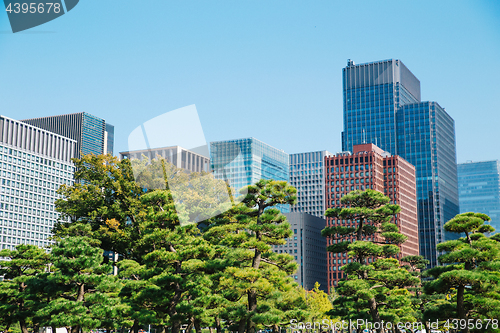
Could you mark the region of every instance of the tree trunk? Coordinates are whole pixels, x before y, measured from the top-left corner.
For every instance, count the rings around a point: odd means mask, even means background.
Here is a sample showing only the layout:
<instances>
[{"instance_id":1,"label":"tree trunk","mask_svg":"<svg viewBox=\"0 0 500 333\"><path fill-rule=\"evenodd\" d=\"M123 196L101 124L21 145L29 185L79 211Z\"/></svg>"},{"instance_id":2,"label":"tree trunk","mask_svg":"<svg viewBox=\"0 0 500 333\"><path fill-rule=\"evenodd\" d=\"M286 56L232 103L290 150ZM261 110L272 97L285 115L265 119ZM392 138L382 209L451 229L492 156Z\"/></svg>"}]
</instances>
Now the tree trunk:
<instances>
[{"instance_id":1,"label":"tree trunk","mask_svg":"<svg viewBox=\"0 0 500 333\"><path fill-rule=\"evenodd\" d=\"M245 333L245 326L246 322L245 319L241 319L239 323L238 332L239 333Z\"/></svg>"},{"instance_id":2,"label":"tree trunk","mask_svg":"<svg viewBox=\"0 0 500 333\"><path fill-rule=\"evenodd\" d=\"M57 329L57 327L53 326L51 326L52 332L52 333L56 333Z\"/></svg>"},{"instance_id":3,"label":"tree trunk","mask_svg":"<svg viewBox=\"0 0 500 333\"><path fill-rule=\"evenodd\" d=\"M279 330L278 325L274 324L272 326L272 332L275 333L279 333Z\"/></svg>"},{"instance_id":4,"label":"tree trunk","mask_svg":"<svg viewBox=\"0 0 500 333\"><path fill-rule=\"evenodd\" d=\"M180 333L180 329L181 325L179 321L177 320L176 320L172 322L171 331L171 333Z\"/></svg>"},{"instance_id":5,"label":"tree trunk","mask_svg":"<svg viewBox=\"0 0 500 333\"><path fill-rule=\"evenodd\" d=\"M431 331L430 327L429 322L424 322L425 329L427 333L430 333Z\"/></svg>"},{"instance_id":6,"label":"tree trunk","mask_svg":"<svg viewBox=\"0 0 500 333\"><path fill-rule=\"evenodd\" d=\"M250 313L256 310L257 304L257 295L256 291L252 290L251 289L248 293L248 309ZM255 333L256 326L251 317L252 316L250 316L247 321L247 333ZM259 256L259 260L260 262L260 258Z\"/></svg>"},{"instance_id":7,"label":"tree trunk","mask_svg":"<svg viewBox=\"0 0 500 333\"><path fill-rule=\"evenodd\" d=\"M166 333L166 327L163 325L161 326L160 327L159 333Z\"/></svg>"},{"instance_id":8,"label":"tree trunk","mask_svg":"<svg viewBox=\"0 0 500 333\"><path fill-rule=\"evenodd\" d=\"M28 333L28 329L24 318L19 320L19 323L21 330L22 333Z\"/></svg>"},{"instance_id":9,"label":"tree trunk","mask_svg":"<svg viewBox=\"0 0 500 333\"><path fill-rule=\"evenodd\" d=\"M464 298L465 286L459 286L457 290L457 313L459 318L464 320L467 321L467 317L465 312L464 303ZM461 331L464 333L469 333L469 329L467 326Z\"/></svg>"},{"instance_id":10,"label":"tree trunk","mask_svg":"<svg viewBox=\"0 0 500 333\"><path fill-rule=\"evenodd\" d=\"M137 319L135 319L132 327L131 330L132 333L138 333L139 329L139 324Z\"/></svg>"},{"instance_id":11,"label":"tree trunk","mask_svg":"<svg viewBox=\"0 0 500 333\"><path fill-rule=\"evenodd\" d=\"M191 332L193 325L193 318L191 318L190 322L185 331L185 333L191 333Z\"/></svg>"},{"instance_id":12,"label":"tree trunk","mask_svg":"<svg viewBox=\"0 0 500 333\"><path fill-rule=\"evenodd\" d=\"M220 318L218 317L215 318L216 332L218 333L222 333Z\"/></svg>"},{"instance_id":13,"label":"tree trunk","mask_svg":"<svg viewBox=\"0 0 500 333\"><path fill-rule=\"evenodd\" d=\"M193 322L194 323L195 331L197 333L202 333L201 326L201 321L199 319L195 318Z\"/></svg>"},{"instance_id":14,"label":"tree trunk","mask_svg":"<svg viewBox=\"0 0 500 333\"><path fill-rule=\"evenodd\" d=\"M381 320L380 316L378 312L376 300L373 298L372 298L368 301L369 305L369 310L372 317L373 323L380 323L380 328L376 330L378 333L382 333L384 332L384 328L382 326Z\"/></svg>"}]
</instances>

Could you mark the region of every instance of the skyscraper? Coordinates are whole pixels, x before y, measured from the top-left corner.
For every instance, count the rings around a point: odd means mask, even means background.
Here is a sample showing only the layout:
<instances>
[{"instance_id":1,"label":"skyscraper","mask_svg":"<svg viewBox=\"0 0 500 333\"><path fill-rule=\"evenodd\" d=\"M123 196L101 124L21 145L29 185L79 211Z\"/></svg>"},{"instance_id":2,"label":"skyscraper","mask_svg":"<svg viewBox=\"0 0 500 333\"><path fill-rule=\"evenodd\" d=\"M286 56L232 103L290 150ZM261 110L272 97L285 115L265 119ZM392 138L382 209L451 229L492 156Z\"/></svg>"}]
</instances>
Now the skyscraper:
<instances>
[{"instance_id":1,"label":"skyscraper","mask_svg":"<svg viewBox=\"0 0 500 333\"><path fill-rule=\"evenodd\" d=\"M398 112L397 118L398 126L398 152L416 167L417 175L417 193L419 224L420 254L430 261L430 267L438 265L436 247L438 243L456 238L455 234L444 231L444 224L459 213L458 188L454 121L437 102L421 102L421 103L405 105Z\"/></svg>"},{"instance_id":2,"label":"skyscraper","mask_svg":"<svg viewBox=\"0 0 500 333\"><path fill-rule=\"evenodd\" d=\"M458 165L459 195L460 209L460 213L471 212L477 212L487 214L492 220L488 223L496 229L495 233L500 232L500 160L476 162L469 162Z\"/></svg>"},{"instance_id":3,"label":"skyscraper","mask_svg":"<svg viewBox=\"0 0 500 333\"><path fill-rule=\"evenodd\" d=\"M326 168L325 180L326 184L325 191L327 199L327 208L343 207L340 200L343 196L354 190L361 190L372 189L383 193L391 199L391 203L398 204L402 209L391 221L396 224L402 234L408 237L407 241L401 245L399 258L408 255L419 255L419 249L417 213L415 167L399 156L391 154L372 144L354 145L353 153L346 152L325 158ZM351 261L344 253L329 253L328 261L329 265L329 288L336 285L338 280L344 276L340 268ZM356 221L327 218L327 226L334 226L351 227L356 226ZM381 241L372 237L364 239L370 241ZM334 244L335 239L328 239L328 245Z\"/></svg>"},{"instance_id":4,"label":"skyscraper","mask_svg":"<svg viewBox=\"0 0 500 333\"><path fill-rule=\"evenodd\" d=\"M348 65L343 70L343 76L344 130L342 134L342 151L352 151L354 145L366 143L374 143L383 150L398 155L396 144L396 113L401 105L420 102L420 82L400 60L390 60L381 61L355 65L353 61L348 60Z\"/></svg>"},{"instance_id":5,"label":"skyscraper","mask_svg":"<svg viewBox=\"0 0 500 333\"><path fill-rule=\"evenodd\" d=\"M321 218L305 213L299 213L298 212L285 214L293 232L292 236L286 240L286 244L273 246L273 252L278 253L288 253L293 256L299 266L298 269L292 276L297 283L308 290L312 290L316 282L320 283L320 289L328 291L327 269L326 239L321 236L321 232L326 226L325 219Z\"/></svg>"},{"instance_id":6,"label":"skyscraper","mask_svg":"<svg viewBox=\"0 0 500 333\"><path fill-rule=\"evenodd\" d=\"M74 172L71 160L76 151L76 141L4 116L0 116L0 245L1 249L13 249L20 244L28 244L40 246L48 246L51 230L59 215L55 210L54 203L60 196L55 192L61 184L72 185Z\"/></svg>"},{"instance_id":7,"label":"skyscraper","mask_svg":"<svg viewBox=\"0 0 500 333\"><path fill-rule=\"evenodd\" d=\"M314 152L309 152L293 154L290 155L290 184L297 189L297 204L291 207L291 212L300 212L307 213L319 217L324 217L325 207L325 170L324 157L333 155L327 151L316 151Z\"/></svg>"},{"instance_id":8,"label":"skyscraper","mask_svg":"<svg viewBox=\"0 0 500 333\"><path fill-rule=\"evenodd\" d=\"M289 159L289 155L283 151L273 147L254 138L245 138L241 139L212 142L210 144L211 170L213 170L215 178L228 181L230 186L237 191L244 187L255 183L262 179L270 179L282 181L289 181L290 174ZM279 207L283 213L289 212L289 205L284 205Z\"/></svg>"},{"instance_id":9,"label":"skyscraper","mask_svg":"<svg viewBox=\"0 0 500 333\"><path fill-rule=\"evenodd\" d=\"M344 130L342 134L343 149L350 152L355 144L365 143L373 143L389 153L398 155L415 166L416 171L419 230L420 254L430 261L430 268L438 264L436 245L444 240L451 239L452 235L444 231L443 224L459 213L455 134L454 121L437 102L420 102L420 82L404 65L401 61L393 59L357 65L349 60L347 67L343 71L344 101Z\"/></svg>"},{"instance_id":10,"label":"skyscraper","mask_svg":"<svg viewBox=\"0 0 500 333\"><path fill-rule=\"evenodd\" d=\"M102 119L85 112L78 113L22 120L24 122L32 125L72 139L77 141L77 150L75 157L80 158L82 154L88 154L92 153L97 155L109 153L113 154L114 134L114 126L108 124Z\"/></svg>"}]
</instances>

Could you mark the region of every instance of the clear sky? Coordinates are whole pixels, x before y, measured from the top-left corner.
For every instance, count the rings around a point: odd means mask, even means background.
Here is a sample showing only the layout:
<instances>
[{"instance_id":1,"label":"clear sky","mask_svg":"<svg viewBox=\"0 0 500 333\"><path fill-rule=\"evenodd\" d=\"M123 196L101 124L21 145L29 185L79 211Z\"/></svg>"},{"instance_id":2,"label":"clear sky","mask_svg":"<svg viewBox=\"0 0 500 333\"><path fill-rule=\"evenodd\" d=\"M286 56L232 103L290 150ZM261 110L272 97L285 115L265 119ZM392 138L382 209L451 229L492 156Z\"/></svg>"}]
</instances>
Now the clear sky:
<instances>
[{"instance_id":1,"label":"clear sky","mask_svg":"<svg viewBox=\"0 0 500 333\"><path fill-rule=\"evenodd\" d=\"M422 100L438 101L455 120L458 162L500 159L500 1L415 0L383 1L282 1L230 0L225 1L113 0L82 0L71 12L53 21L25 32L12 34L5 11L0 12L0 114L19 119L87 111L115 125L115 152L127 150L127 137L132 130L142 123L165 112L192 104L196 105L207 141L253 137L291 153L326 149L334 153L341 150L340 135L342 128L342 69L350 58L359 63L388 59L400 59L421 82Z\"/></svg>"}]
</instances>

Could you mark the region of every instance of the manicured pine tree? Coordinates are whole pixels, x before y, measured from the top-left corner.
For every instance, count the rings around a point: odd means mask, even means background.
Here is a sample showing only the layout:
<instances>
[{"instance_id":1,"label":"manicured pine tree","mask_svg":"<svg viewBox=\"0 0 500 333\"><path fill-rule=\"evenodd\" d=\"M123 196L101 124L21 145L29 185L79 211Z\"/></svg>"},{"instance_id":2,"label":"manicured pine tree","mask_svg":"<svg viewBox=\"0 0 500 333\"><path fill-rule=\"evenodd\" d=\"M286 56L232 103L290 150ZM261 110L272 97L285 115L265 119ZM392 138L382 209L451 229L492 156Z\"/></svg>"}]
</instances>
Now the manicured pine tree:
<instances>
[{"instance_id":1,"label":"manicured pine tree","mask_svg":"<svg viewBox=\"0 0 500 333\"><path fill-rule=\"evenodd\" d=\"M102 304L113 305L108 300L110 293L119 291L120 286L115 276L111 275L111 265L102 265L103 257L103 250L98 247L95 240L82 236L70 236L59 240L52 246L50 259L54 267L54 272L44 273L37 276L36 286L44 290L40 293L51 300L36 314L41 318L45 318L43 325L53 327L68 327L68 332L78 333L80 329L87 330L101 325L102 311Z\"/></svg>"},{"instance_id":2,"label":"manicured pine tree","mask_svg":"<svg viewBox=\"0 0 500 333\"><path fill-rule=\"evenodd\" d=\"M367 319L373 322L380 322L416 321L410 314L411 302L407 288L418 284L419 279L413 276L405 269L400 266L398 260L393 258L399 253L401 244L408 238L400 233L398 227L391 221L392 217L400 212L400 206L389 203L390 199L379 192L369 189L364 191L353 191L341 198L341 204L346 207L330 208L325 212L325 216L342 220L350 220L356 225L352 227L337 226L327 227L322 231L322 235L330 237L335 242L326 249L334 253L347 253L352 262L341 268L348 276L334 289L339 295L334 302L334 309L329 314L346 320ZM368 259L373 258L373 263Z\"/></svg>"},{"instance_id":3,"label":"manicured pine tree","mask_svg":"<svg viewBox=\"0 0 500 333\"><path fill-rule=\"evenodd\" d=\"M204 235L213 244L230 248L237 258L225 271L219 282L220 287L234 291L234 296L237 300L226 314L240 332L255 333L258 320L265 309L269 309L271 303L267 303L265 307L259 308L259 303L275 296L275 291L286 291L292 282L288 276L298 269L290 254L277 254L272 252L272 245L285 244L285 239L291 236L290 224L286 222L286 217L277 209L272 207L281 204L294 204L296 200L296 189L289 185L285 181L261 180L255 184L242 189L241 193L246 193L245 199L232 210L232 217L220 219L208 228Z\"/></svg>"},{"instance_id":4,"label":"manicured pine tree","mask_svg":"<svg viewBox=\"0 0 500 333\"><path fill-rule=\"evenodd\" d=\"M426 274L435 279L424 285L425 292L430 295L439 294L449 294L450 300L441 300L433 303L424 314L426 318L433 319L440 316L439 320L450 319L445 328L461 329L465 333L479 329L476 324L477 320L500 318L500 276L499 272L500 266L500 249L497 235L488 238L483 234L495 231L493 227L484 222L491 220L486 214L468 212L456 216L444 225L445 230L463 235L460 239L443 242L437 245L437 249L446 253L438 257L439 262L446 266L438 266L428 270ZM453 318L463 320L467 323L465 327L460 326L452 321ZM471 327L467 324L471 320L475 323ZM490 325L489 329L499 329ZM484 326L477 331L485 330Z\"/></svg>"},{"instance_id":5,"label":"manicured pine tree","mask_svg":"<svg viewBox=\"0 0 500 333\"><path fill-rule=\"evenodd\" d=\"M45 250L33 245L24 245L22 244L17 246L15 250L11 250L5 249L0 252L0 257L7 259L0 262L0 276L3 276L3 280L0 284L0 323L6 325L6 332L13 323L19 323L20 327L22 333L28 333L29 324L40 327L35 318L40 305L39 300L30 300L30 291L28 287L29 281L41 273L48 269L49 257Z\"/></svg>"}]
</instances>

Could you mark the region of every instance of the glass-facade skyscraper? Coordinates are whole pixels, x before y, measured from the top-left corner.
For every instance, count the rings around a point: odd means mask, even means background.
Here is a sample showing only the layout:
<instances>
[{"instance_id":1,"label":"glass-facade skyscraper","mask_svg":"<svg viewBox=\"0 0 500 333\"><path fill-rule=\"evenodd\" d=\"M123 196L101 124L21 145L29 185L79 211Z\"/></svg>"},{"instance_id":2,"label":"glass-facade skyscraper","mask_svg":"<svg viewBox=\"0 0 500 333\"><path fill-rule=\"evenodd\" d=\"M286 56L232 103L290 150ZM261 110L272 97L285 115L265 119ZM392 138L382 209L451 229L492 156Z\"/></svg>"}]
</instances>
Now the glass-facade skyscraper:
<instances>
[{"instance_id":1,"label":"glass-facade skyscraper","mask_svg":"<svg viewBox=\"0 0 500 333\"><path fill-rule=\"evenodd\" d=\"M457 234L449 233L444 231L444 224L459 213L455 133L454 121L437 102L422 102L420 103L404 105L398 112L397 117L398 139L397 143L399 154L416 167L417 181L417 195L419 226L420 254L430 261L431 266L437 266L437 256L436 245L444 241L456 238Z\"/></svg>"},{"instance_id":2,"label":"glass-facade skyscraper","mask_svg":"<svg viewBox=\"0 0 500 333\"><path fill-rule=\"evenodd\" d=\"M500 160L494 160L494 161L474 162L463 163L458 165L459 194L460 208L460 213L471 212L477 212L487 214L492 220L488 223L496 229L495 233L500 232Z\"/></svg>"},{"instance_id":3,"label":"glass-facade skyscraper","mask_svg":"<svg viewBox=\"0 0 500 333\"><path fill-rule=\"evenodd\" d=\"M113 155L114 133L114 126L106 123L105 120L85 112L78 113L22 120L24 122L32 125L72 139L77 141L77 152L75 157L80 158L82 154L93 154L97 155L109 153Z\"/></svg>"},{"instance_id":4,"label":"glass-facade skyscraper","mask_svg":"<svg viewBox=\"0 0 500 333\"><path fill-rule=\"evenodd\" d=\"M401 61L394 59L355 65L353 61L348 60L348 66L343 69L343 90L344 130L342 134L342 151L352 151L354 145L366 143L373 143L382 149L393 154L398 154L396 144L396 113L401 105L420 102L420 82L406 67Z\"/></svg>"},{"instance_id":5,"label":"glass-facade skyscraper","mask_svg":"<svg viewBox=\"0 0 500 333\"><path fill-rule=\"evenodd\" d=\"M297 204L291 207L291 212L295 212L308 213L317 217L324 217L326 207L325 202L325 167L324 162L325 156L333 155L327 151L316 151L309 152L290 154L290 184L297 189Z\"/></svg>"},{"instance_id":6,"label":"glass-facade skyscraper","mask_svg":"<svg viewBox=\"0 0 500 333\"><path fill-rule=\"evenodd\" d=\"M228 181L230 186L237 191L244 187L255 183L262 179L270 179L284 181L289 181L290 170L289 163L289 155L282 150L273 147L254 138L246 138L242 139L212 142L210 144L211 169L216 179L220 179ZM289 204L278 208L284 213L289 212Z\"/></svg>"},{"instance_id":7,"label":"glass-facade skyscraper","mask_svg":"<svg viewBox=\"0 0 500 333\"><path fill-rule=\"evenodd\" d=\"M344 115L344 130L342 134L343 151L352 151L354 144L373 143L392 154L400 156L415 166L416 172L420 254L430 261L430 267L438 265L436 244L451 238L452 234L445 233L443 226L450 219L459 213L455 131L454 121L437 102L422 102L420 95L420 82L401 61L393 59L356 65L349 59L347 67L343 69Z\"/></svg>"}]
</instances>

